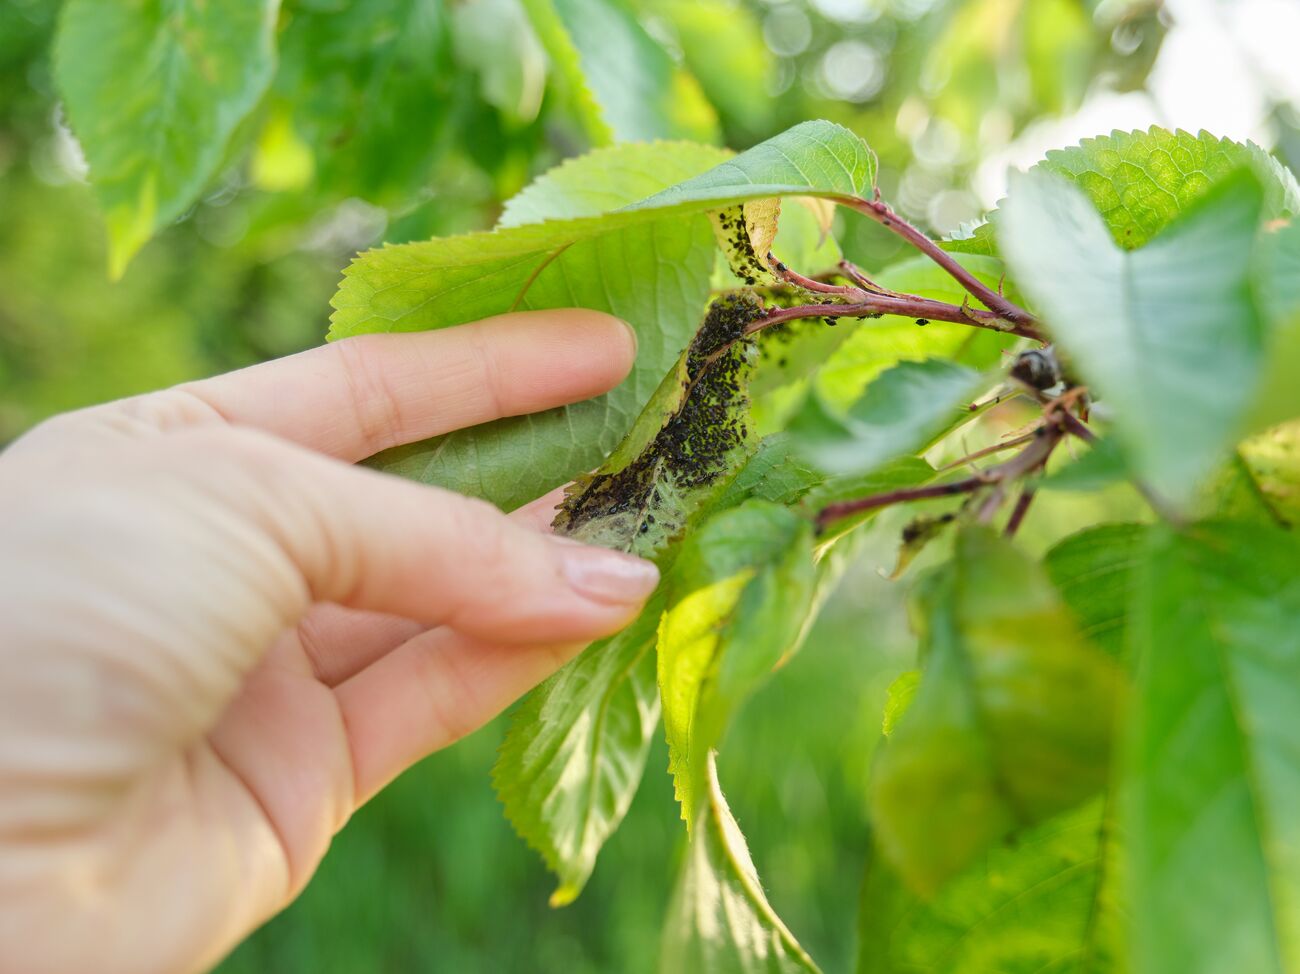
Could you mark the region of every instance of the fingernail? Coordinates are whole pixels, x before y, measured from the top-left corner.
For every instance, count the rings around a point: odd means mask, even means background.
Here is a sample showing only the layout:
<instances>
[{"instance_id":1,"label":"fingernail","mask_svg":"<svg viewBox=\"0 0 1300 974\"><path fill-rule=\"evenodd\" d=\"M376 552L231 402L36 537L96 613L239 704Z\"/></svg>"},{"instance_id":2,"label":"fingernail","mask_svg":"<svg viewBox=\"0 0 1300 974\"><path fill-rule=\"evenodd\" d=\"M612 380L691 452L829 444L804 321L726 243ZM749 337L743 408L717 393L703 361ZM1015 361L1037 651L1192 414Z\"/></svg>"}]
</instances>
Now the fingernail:
<instances>
[{"instance_id":1,"label":"fingernail","mask_svg":"<svg viewBox=\"0 0 1300 974\"><path fill-rule=\"evenodd\" d=\"M633 556L596 547L570 543L558 545L564 575L571 587L582 596L595 601L616 604L633 604L643 602L654 589L659 579L658 568L652 563Z\"/></svg>"}]
</instances>

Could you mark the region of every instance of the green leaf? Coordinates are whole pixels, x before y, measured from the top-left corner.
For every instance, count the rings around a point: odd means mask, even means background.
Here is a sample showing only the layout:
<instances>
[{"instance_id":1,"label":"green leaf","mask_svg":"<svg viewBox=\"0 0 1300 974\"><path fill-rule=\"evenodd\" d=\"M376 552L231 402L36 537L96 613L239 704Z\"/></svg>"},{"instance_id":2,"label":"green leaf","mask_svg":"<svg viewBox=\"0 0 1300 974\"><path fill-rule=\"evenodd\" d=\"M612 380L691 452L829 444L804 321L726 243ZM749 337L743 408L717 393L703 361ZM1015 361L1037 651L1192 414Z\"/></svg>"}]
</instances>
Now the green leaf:
<instances>
[{"instance_id":1,"label":"green leaf","mask_svg":"<svg viewBox=\"0 0 1300 974\"><path fill-rule=\"evenodd\" d=\"M1061 179L1042 173L1017 179L997 218L999 241L1022 289L1029 295L1089 386L1113 409L1116 432L1127 449L1134 472L1174 503L1185 503L1222 458L1241 429L1262 358L1263 328L1251 291L1251 256L1264 196L1256 179L1245 172L1219 183L1142 250L1130 252L1118 248L1088 198Z\"/></svg>"},{"instance_id":2,"label":"green leaf","mask_svg":"<svg viewBox=\"0 0 1300 974\"><path fill-rule=\"evenodd\" d=\"M688 846L686 862L670 905L664 933L659 970L665 974L819 974L819 969L778 917L767 900L743 836L718 786L715 758L709 754L706 769L706 800Z\"/></svg>"},{"instance_id":3,"label":"green leaf","mask_svg":"<svg viewBox=\"0 0 1300 974\"><path fill-rule=\"evenodd\" d=\"M907 670L898 676L891 684L888 689L881 730L884 737L889 737L903 715L914 700L920 684L921 674L920 670Z\"/></svg>"},{"instance_id":4,"label":"green leaf","mask_svg":"<svg viewBox=\"0 0 1300 974\"><path fill-rule=\"evenodd\" d=\"M1258 384L1249 418L1249 428L1258 430L1300 415L1300 394L1294 377L1300 373L1300 220L1275 232L1263 235L1258 256L1258 273L1261 301L1269 320L1268 348L1264 372Z\"/></svg>"},{"instance_id":5,"label":"green leaf","mask_svg":"<svg viewBox=\"0 0 1300 974\"><path fill-rule=\"evenodd\" d=\"M1142 247L1223 180L1243 167L1250 167L1265 189L1264 216L1270 220L1300 213L1300 188L1294 174L1254 143L1241 144L1202 133L1195 136L1180 130L1173 133L1154 126L1147 131L1119 132L1082 141L1079 145L1049 152L1046 158L1030 169L1030 173L1054 173L1078 185L1099 211L1116 244L1128 250ZM943 242L946 250L976 254L996 254L995 219L970 231L964 238Z\"/></svg>"},{"instance_id":6,"label":"green leaf","mask_svg":"<svg viewBox=\"0 0 1300 974\"><path fill-rule=\"evenodd\" d=\"M713 301L697 336L652 397L627 436L595 473L581 477L570 487L554 522L556 530L581 542L647 555L661 552L684 531L690 516L720 491L747 460L754 446L747 422L747 383L754 356L753 342L743 338L744 328L761 314L761 304L745 291Z\"/></svg>"},{"instance_id":7,"label":"green leaf","mask_svg":"<svg viewBox=\"0 0 1300 974\"><path fill-rule=\"evenodd\" d=\"M1124 657L1128 624L1132 575L1148 528L1140 524L1117 523L1099 525L1071 535L1054 546L1046 555L1044 565L1053 583L1079 622L1082 634L1090 641L1118 660Z\"/></svg>"},{"instance_id":8,"label":"green leaf","mask_svg":"<svg viewBox=\"0 0 1300 974\"><path fill-rule=\"evenodd\" d=\"M1219 139L1203 131L1195 136L1180 130L1172 133L1154 126L1146 132L1116 132L1081 142L1078 146L1049 152L1045 161L1036 167L1063 176L1078 185L1097 206L1116 243L1127 250L1142 247L1242 166L1251 168L1264 190L1263 214L1270 219L1300 212L1300 189L1294 175L1258 146Z\"/></svg>"},{"instance_id":9,"label":"green leaf","mask_svg":"<svg viewBox=\"0 0 1300 974\"><path fill-rule=\"evenodd\" d=\"M877 167L875 157L862 139L840 126L827 121L813 121L799 124L757 145L709 171L667 189L627 209L631 211L703 204L712 209L750 199L806 195L824 197L861 197L870 195L874 190Z\"/></svg>"},{"instance_id":10,"label":"green leaf","mask_svg":"<svg viewBox=\"0 0 1300 974\"><path fill-rule=\"evenodd\" d=\"M1057 468L1044 477L1041 483L1043 489L1079 492L1095 491L1126 479L1128 472L1128 465L1122 449L1114 438L1108 436L1099 440L1078 459Z\"/></svg>"},{"instance_id":11,"label":"green leaf","mask_svg":"<svg viewBox=\"0 0 1300 974\"><path fill-rule=\"evenodd\" d=\"M1227 971L1282 974L1300 966L1300 833L1295 809L1300 801L1300 766L1296 760L1295 714L1300 711L1300 590L1295 580L1300 548L1287 532L1240 523L1192 527L1185 535L1155 530L1135 572L1131 645L1137 661L1136 692L1126 729L1122 813L1135 968L1146 974L1204 974Z\"/></svg>"},{"instance_id":12,"label":"green leaf","mask_svg":"<svg viewBox=\"0 0 1300 974\"><path fill-rule=\"evenodd\" d=\"M539 41L523 13L519 0L474 0L452 6L450 13L455 53L459 65L478 74L481 98L515 124L526 124L538 117L546 85L546 58Z\"/></svg>"},{"instance_id":13,"label":"green leaf","mask_svg":"<svg viewBox=\"0 0 1300 974\"><path fill-rule=\"evenodd\" d=\"M586 882L602 843L621 821L643 773L646 749L659 713L653 646L664 604L661 591L629 630L594 645L530 695L512 723L495 774L498 789L515 829L540 852L561 880L552 905L571 903ZM737 343L715 358L716 345L730 335L724 318L739 305L753 309L739 297L719 300L701 332L642 413L628 435L599 470L575 483L554 522L557 532L581 541L629 551L670 564L676 556L676 541L749 456L749 441L743 427L746 403L743 386L753 352L748 342Z\"/></svg>"},{"instance_id":14,"label":"green leaf","mask_svg":"<svg viewBox=\"0 0 1300 974\"><path fill-rule=\"evenodd\" d=\"M1071 0L1036 0L1023 6L1022 21L1025 64L1028 72L1033 104L1048 113L1059 114L1073 110L1079 105L1091 79L1097 39L1091 19L1083 6Z\"/></svg>"},{"instance_id":15,"label":"green leaf","mask_svg":"<svg viewBox=\"0 0 1300 974\"><path fill-rule=\"evenodd\" d=\"M748 132L761 133L770 127L768 102L758 94L767 89L773 58L763 38L761 25L754 11L722 0L672 0L655 6L672 24L687 67L698 80L710 102L718 108L728 123L738 125Z\"/></svg>"},{"instance_id":16,"label":"green leaf","mask_svg":"<svg viewBox=\"0 0 1300 974\"><path fill-rule=\"evenodd\" d=\"M552 905L571 903L586 882L602 843L620 822L641 779L648 742L659 713L654 657L649 654L665 604L660 592L629 630L594 645L531 694L513 721L495 772L498 790L515 829L540 852L561 880ZM738 342L718 356L713 353L746 318L734 319L736 306L756 307L737 297L719 299L700 333L638 419L629 434L599 470L575 483L554 522L557 532L582 541L630 551L671 564L676 555L676 542L750 455L750 442L745 430L745 378L752 356L752 343Z\"/></svg>"},{"instance_id":17,"label":"green leaf","mask_svg":"<svg viewBox=\"0 0 1300 974\"><path fill-rule=\"evenodd\" d=\"M804 456L818 468L837 473L868 472L895 458L916 452L969 414L969 401L985 381L978 372L942 359L932 359L922 362L902 362L880 375L843 417L833 414L814 396L790 424L790 430Z\"/></svg>"},{"instance_id":18,"label":"green leaf","mask_svg":"<svg viewBox=\"0 0 1300 974\"><path fill-rule=\"evenodd\" d=\"M619 0L523 0L524 6L559 75L565 80L587 134L594 144L681 137L711 141L717 134L716 116L693 77L680 68Z\"/></svg>"},{"instance_id":19,"label":"green leaf","mask_svg":"<svg viewBox=\"0 0 1300 974\"><path fill-rule=\"evenodd\" d=\"M653 651L664 600L661 594L654 597L634 623L617 635L598 641L534 690L515 713L492 775L507 817L520 835L541 854L560 882L550 901L553 906L567 905L578 896L590 875L602 844L621 822L641 781L651 739L660 716Z\"/></svg>"},{"instance_id":20,"label":"green leaf","mask_svg":"<svg viewBox=\"0 0 1300 974\"><path fill-rule=\"evenodd\" d=\"M566 160L546 172L505 203L498 227L507 228L535 223L601 216L657 193L669 182L721 165L734 155L728 150L707 145L678 141L674 142L636 143L596 149L583 155Z\"/></svg>"},{"instance_id":21,"label":"green leaf","mask_svg":"<svg viewBox=\"0 0 1300 974\"><path fill-rule=\"evenodd\" d=\"M1105 783L1112 724L1120 690L1120 673L1111 661L1087 643L1041 569L1006 541L981 528L966 528L958 535L953 562L927 580L918 606L926 627L923 637L923 676L915 698L879 752L870 787L870 809L880 850L916 892L930 896L988 847L1017 828L1038 822L1090 796Z\"/></svg>"},{"instance_id":22,"label":"green leaf","mask_svg":"<svg viewBox=\"0 0 1300 974\"><path fill-rule=\"evenodd\" d=\"M511 68L489 66L490 53L470 36L473 23L502 0L485 0L452 6L437 0L367 0L363 3L296 4L280 35L281 65L274 84L274 96L292 112L292 129L309 148L313 162L308 188L330 201L358 197L393 210L409 207L427 193L437 164L451 148L476 85L499 87ZM501 47L518 49L512 61L522 87L527 74L542 69L525 27L499 27L493 41ZM529 97L520 87L518 108ZM494 72L499 80L490 83L483 72ZM475 57L464 56L472 45Z\"/></svg>"},{"instance_id":23,"label":"green leaf","mask_svg":"<svg viewBox=\"0 0 1300 974\"><path fill-rule=\"evenodd\" d=\"M869 863L860 912L858 974L990 974L994 972L1050 972L1054 974L1119 974L1123 969L1115 875L1110 862L1116 849L1099 800L1026 831L1014 844L992 848L929 900L922 900L904 886L886 863L877 860Z\"/></svg>"},{"instance_id":24,"label":"green leaf","mask_svg":"<svg viewBox=\"0 0 1300 974\"><path fill-rule=\"evenodd\" d=\"M825 481L825 475L802 462L795 454L795 447L788 434L778 433L764 438L755 452L727 486L713 506L714 511L736 506L747 499L756 498L787 506L795 504L811 490Z\"/></svg>"},{"instance_id":25,"label":"green leaf","mask_svg":"<svg viewBox=\"0 0 1300 974\"><path fill-rule=\"evenodd\" d=\"M1290 422L1275 427L1241 443L1237 452L1238 469L1247 482L1246 486L1269 520L1283 526L1300 525L1300 422Z\"/></svg>"},{"instance_id":26,"label":"green leaf","mask_svg":"<svg viewBox=\"0 0 1300 974\"><path fill-rule=\"evenodd\" d=\"M812 524L789 510L767 502L754 500L714 515L686 540L667 580L668 605L660 626L658 649L660 686L672 773L685 820L692 825L706 796L704 781L708 756L719 743L732 716L752 691L797 644L812 604L814 581Z\"/></svg>"},{"instance_id":27,"label":"green leaf","mask_svg":"<svg viewBox=\"0 0 1300 974\"><path fill-rule=\"evenodd\" d=\"M937 515L918 515L909 520L902 530L895 565L888 577L891 581L899 579L921 553L933 541L942 535L956 521L957 511L948 511Z\"/></svg>"},{"instance_id":28,"label":"green leaf","mask_svg":"<svg viewBox=\"0 0 1300 974\"><path fill-rule=\"evenodd\" d=\"M1260 249L1260 261L1262 281L1262 296L1270 318L1276 322L1291 318L1300 312L1300 219L1264 236Z\"/></svg>"},{"instance_id":29,"label":"green leaf","mask_svg":"<svg viewBox=\"0 0 1300 974\"><path fill-rule=\"evenodd\" d=\"M756 451L715 499L711 500L706 509L706 515L736 506L748 499L759 499L786 506L797 506L808 516L814 516L822 507L835 502L882 492L921 485L935 477L935 470L922 459L915 457L899 458L868 474L833 477L808 465L799 457L797 448L789 434L781 433L764 438ZM879 510L837 521L833 535L818 538L821 545L834 540L873 517Z\"/></svg>"},{"instance_id":30,"label":"green leaf","mask_svg":"<svg viewBox=\"0 0 1300 974\"><path fill-rule=\"evenodd\" d=\"M222 162L231 136L268 87L275 69L274 33L279 0L249 0L236 4L205 3L198 0L121 0L109 4L95 0L71 0L63 7L54 53L54 70L71 123L89 162L91 178L104 211L110 238L110 276L120 277L133 255L158 231L180 217L198 198Z\"/></svg>"},{"instance_id":31,"label":"green leaf","mask_svg":"<svg viewBox=\"0 0 1300 974\"><path fill-rule=\"evenodd\" d=\"M787 178L788 161L772 167L772 153L818 173L857 153L869 157L859 138L828 122L805 123L718 166L716 149L688 145L622 146L574 160L541 181L508 216L519 224L496 231L384 248L363 254L349 267L335 300L331 338L363 333L441 328L516 309L580 306L608 311L632 323L640 339L638 359L630 378L607 396L543 414L505 420L383 453L372 463L386 470L489 499L503 507L514 507L594 466L614 447L688 342L706 300L716 250L705 211L769 195L770 180ZM704 171L713 195L700 190L684 201L663 198L597 216L592 207L629 203L658 186ZM825 185L795 187L797 194L828 195L844 192L852 179L842 174ZM527 224L521 222L562 213L566 217ZM600 194L583 189L588 181Z\"/></svg>"}]
</instances>

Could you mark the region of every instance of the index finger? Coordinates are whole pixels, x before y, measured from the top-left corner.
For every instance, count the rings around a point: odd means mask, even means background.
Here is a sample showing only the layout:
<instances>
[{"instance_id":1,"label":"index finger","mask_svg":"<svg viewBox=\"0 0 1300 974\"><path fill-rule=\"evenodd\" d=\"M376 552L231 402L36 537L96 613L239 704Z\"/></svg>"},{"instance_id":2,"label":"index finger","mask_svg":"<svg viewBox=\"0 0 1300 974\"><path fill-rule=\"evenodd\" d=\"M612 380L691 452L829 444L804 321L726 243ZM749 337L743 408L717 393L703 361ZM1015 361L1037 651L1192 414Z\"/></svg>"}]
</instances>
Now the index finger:
<instances>
[{"instance_id":1,"label":"index finger","mask_svg":"<svg viewBox=\"0 0 1300 974\"><path fill-rule=\"evenodd\" d=\"M636 339L630 327L617 318L584 308L509 313L474 323L431 332L365 335L349 338L275 361L177 387L201 401L231 424L255 427L343 460L356 461L389 448L502 417L521 415L571 403L608 391L628 374L635 356Z\"/></svg>"}]
</instances>

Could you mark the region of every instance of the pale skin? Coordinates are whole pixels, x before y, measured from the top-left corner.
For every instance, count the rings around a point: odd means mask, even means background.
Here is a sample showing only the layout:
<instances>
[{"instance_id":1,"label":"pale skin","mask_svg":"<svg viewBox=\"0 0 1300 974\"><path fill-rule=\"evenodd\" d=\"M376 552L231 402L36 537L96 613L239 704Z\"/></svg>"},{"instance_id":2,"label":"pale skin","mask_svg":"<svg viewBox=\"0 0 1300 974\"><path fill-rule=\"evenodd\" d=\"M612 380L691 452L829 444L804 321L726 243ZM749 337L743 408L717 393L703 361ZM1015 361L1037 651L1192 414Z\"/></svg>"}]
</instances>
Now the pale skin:
<instances>
[{"instance_id":1,"label":"pale skin","mask_svg":"<svg viewBox=\"0 0 1300 974\"><path fill-rule=\"evenodd\" d=\"M351 465L382 449L504 416L529 413L598 395L624 379L636 354L632 331L614 318L583 310L512 314L440 332L356 338L228 375L63 416L39 426L0 455L0 973L172 974L206 970L300 892L351 813L411 764L482 725L586 645L632 620L658 580L653 565L547 535L555 493L509 516L484 503Z\"/></svg>"}]
</instances>

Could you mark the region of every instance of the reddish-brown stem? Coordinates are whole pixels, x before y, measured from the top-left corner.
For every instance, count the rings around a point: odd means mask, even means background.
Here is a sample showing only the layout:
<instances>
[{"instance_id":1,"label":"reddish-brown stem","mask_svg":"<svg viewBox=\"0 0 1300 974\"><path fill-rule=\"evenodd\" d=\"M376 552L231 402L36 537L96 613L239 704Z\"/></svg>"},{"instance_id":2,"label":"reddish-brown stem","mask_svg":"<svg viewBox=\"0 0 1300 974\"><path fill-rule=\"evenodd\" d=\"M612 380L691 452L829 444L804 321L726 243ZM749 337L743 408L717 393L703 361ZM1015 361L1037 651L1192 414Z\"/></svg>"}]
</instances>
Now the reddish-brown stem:
<instances>
[{"instance_id":1,"label":"reddish-brown stem","mask_svg":"<svg viewBox=\"0 0 1300 974\"><path fill-rule=\"evenodd\" d=\"M1032 315L981 282L954 258L918 229L896 214L889 206L879 199L869 200L853 197L835 197L835 201L867 216L899 236L928 257L955 279L973 296L1001 318L1018 326L1033 327L1035 320Z\"/></svg>"},{"instance_id":2,"label":"reddish-brown stem","mask_svg":"<svg viewBox=\"0 0 1300 974\"><path fill-rule=\"evenodd\" d=\"M1020 446L1032 440L1037 432L1030 432L1015 438L994 444L988 447L978 450L939 468L939 472L945 472L971 463L976 460Z\"/></svg>"},{"instance_id":3,"label":"reddish-brown stem","mask_svg":"<svg viewBox=\"0 0 1300 974\"><path fill-rule=\"evenodd\" d=\"M852 515L898 503L949 496L971 492L988 483L979 476L973 476L959 481L923 487L901 489L828 505L819 512L816 519L817 530L821 531L830 523Z\"/></svg>"},{"instance_id":4,"label":"reddish-brown stem","mask_svg":"<svg viewBox=\"0 0 1300 974\"><path fill-rule=\"evenodd\" d=\"M828 505L819 512L816 518L816 528L819 533L830 524L847 516L902 502L968 493L990 486L994 488L981 506L978 517L986 521L1000 506L1007 484L1042 468L1063 436L1064 430L1053 421L1036 430L1033 439L1025 449L1010 459L962 480L926 487L897 490Z\"/></svg>"},{"instance_id":5,"label":"reddish-brown stem","mask_svg":"<svg viewBox=\"0 0 1300 974\"><path fill-rule=\"evenodd\" d=\"M1060 412L1061 421L1065 429L1073 435L1090 444L1095 444L1097 440L1096 434L1071 412L1067 409Z\"/></svg>"},{"instance_id":6,"label":"reddish-brown stem","mask_svg":"<svg viewBox=\"0 0 1300 974\"><path fill-rule=\"evenodd\" d=\"M868 292L856 286L833 285L807 277L792 269L769 253L766 259L774 274L790 284L811 292L845 296L860 300L868 297Z\"/></svg>"},{"instance_id":7,"label":"reddish-brown stem","mask_svg":"<svg viewBox=\"0 0 1300 974\"><path fill-rule=\"evenodd\" d=\"M1041 340L1041 335L1031 326L1016 325L992 313L963 308L943 302L909 295L862 294L862 298L853 302L801 305L788 308L771 308L766 316L751 323L746 333L752 333L786 321L812 317L864 317L888 314L914 318L924 322L933 320L953 322Z\"/></svg>"},{"instance_id":8,"label":"reddish-brown stem","mask_svg":"<svg viewBox=\"0 0 1300 974\"><path fill-rule=\"evenodd\" d=\"M1012 511L1004 532L1006 537L1011 538L1016 534L1036 494L1034 489L1027 486L1022 490Z\"/></svg>"},{"instance_id":9,"label":"reddish-brown stem","mask_svg":"<svg viewBox=\"0 0 1300 974\"><path fill-rule=\"evenodd\" d=\"M842 260L837 263L840 271L847 277L860 287L870 292L887 295L893 295L897 293L884 288L875 282L858 267L848 260Z\"/></svg>"}]
</instances>

